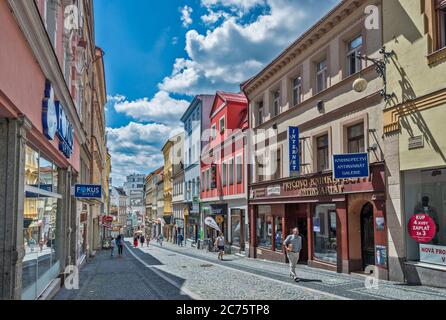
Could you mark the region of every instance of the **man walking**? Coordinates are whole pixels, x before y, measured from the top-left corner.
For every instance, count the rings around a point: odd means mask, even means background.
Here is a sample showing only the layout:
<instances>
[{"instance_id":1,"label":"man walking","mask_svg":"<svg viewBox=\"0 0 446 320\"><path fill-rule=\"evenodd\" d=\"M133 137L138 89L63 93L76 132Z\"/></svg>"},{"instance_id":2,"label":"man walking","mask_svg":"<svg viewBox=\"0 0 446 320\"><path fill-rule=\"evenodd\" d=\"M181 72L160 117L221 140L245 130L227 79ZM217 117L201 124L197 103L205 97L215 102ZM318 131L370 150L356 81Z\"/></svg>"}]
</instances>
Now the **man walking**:
<instances>
[{"instance_id":1,"label":"man walking","mask_svg":"<svg viewBox=\"0 0 446 320\"><path fill-rule=\"evenodd\" d=\"M302 238L299 234L299 230L297 227L292 230L293 233L286 238L283 244L287 254L288 260L289 258L290 276L294 279L295 283L300 281L296 274L296 266L299 260L299 257L302 246Z\"/></svg>"}]
</instances>

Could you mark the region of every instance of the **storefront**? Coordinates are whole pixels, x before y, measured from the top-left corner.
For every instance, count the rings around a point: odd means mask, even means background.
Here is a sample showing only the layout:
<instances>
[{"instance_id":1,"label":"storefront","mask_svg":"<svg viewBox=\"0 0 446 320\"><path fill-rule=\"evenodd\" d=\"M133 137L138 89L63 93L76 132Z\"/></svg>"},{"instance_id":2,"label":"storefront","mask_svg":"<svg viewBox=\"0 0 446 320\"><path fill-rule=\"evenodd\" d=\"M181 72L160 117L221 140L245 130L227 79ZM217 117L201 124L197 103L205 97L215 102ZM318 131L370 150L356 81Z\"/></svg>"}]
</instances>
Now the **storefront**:
<instances>
[{"instance_id":1,"label":"storefront","mask_svg":"<svg viewBox=\"0 0 446 320\"><path fill-rule=\"evenodd\" d=\"M387 227L384 209L385 201L384 164L372 165L370 178L361 179L334 179L330 173L286 179L267 183L258 183L251 186L250 191L249 209L251 234L249 238L250 244L249 257L286 262L282 244L287 235L291 234L294 227L298 227L303 240L303 245L300 262L315 267L346 273L365 270L368 266L377 266L380 278L387 278Z\"/></svg>"},{"instance_id":2,"label":"storefront","mask_svg":"<svg viewBox=\"0 0 446 320\"><path fill-rule=\"evenodd\" d=\"M446 286L446 186L446 168L428 169L407 171L402 173L404 197L405 229L406 248L407 252L406 272L408 282L414 284L425 284L435 286Z\"/></svg>"},{"instance_id":3,"label":"storefront","mask_svg":"<svg viewBox=\"0 0 446 320\"><path fill-rule=\"evenodd\" d=\"M213 204L205 203L202 208L203 212L204 220L207 217L212 217L215 221L220 229L222 234L227 240L228 232L228 226L229 228L228 219L228 204ZM212 241L218 237L218 231L211 227L206 225L204 229L205 233L204 238Z\"/></svg>"}]
</instances>

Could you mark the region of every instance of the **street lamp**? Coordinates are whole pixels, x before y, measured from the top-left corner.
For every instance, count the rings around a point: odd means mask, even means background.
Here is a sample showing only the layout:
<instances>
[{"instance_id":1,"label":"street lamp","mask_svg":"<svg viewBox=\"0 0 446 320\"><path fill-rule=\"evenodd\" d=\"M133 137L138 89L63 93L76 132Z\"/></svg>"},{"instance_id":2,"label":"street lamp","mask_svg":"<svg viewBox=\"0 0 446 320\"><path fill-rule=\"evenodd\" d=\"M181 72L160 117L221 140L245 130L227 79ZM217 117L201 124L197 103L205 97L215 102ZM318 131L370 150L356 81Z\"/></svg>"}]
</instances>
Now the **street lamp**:
<instances>
[{"instance_id":1,"label":"street lamp","mask_svg":"<svg viewBox=\"0 0 446 320\"><path fill-rule=\"evenodd\" d=\"M387 92L387 87L386 66L389 62L389 58L396 53L393 50L387 53L384 46L379 52L384 57L380 59L371 58L364 55L358 54L356 58L374 63L375 69L378 74L383 80L384 87L380 92L384 99L386 101L390 100L394 95ZM353 86L353 90L359 93L365 91L367 87L368 83L366 79L362 78L360 74L358 79L354 81Z\"/></svg>"}]
</instances>

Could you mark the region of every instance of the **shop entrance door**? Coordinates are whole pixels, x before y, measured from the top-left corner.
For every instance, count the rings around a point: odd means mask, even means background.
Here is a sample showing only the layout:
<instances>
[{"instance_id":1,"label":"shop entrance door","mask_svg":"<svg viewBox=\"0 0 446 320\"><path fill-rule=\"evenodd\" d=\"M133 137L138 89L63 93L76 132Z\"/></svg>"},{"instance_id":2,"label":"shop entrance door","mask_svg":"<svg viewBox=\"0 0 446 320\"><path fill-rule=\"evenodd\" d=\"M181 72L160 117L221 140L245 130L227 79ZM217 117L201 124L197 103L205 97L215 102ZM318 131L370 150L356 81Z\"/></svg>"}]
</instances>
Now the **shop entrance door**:
<instances>
[{"instance_id":1,"label":"shop entrance door","mask_svg":"<svg viewBox=\"0 0 446 320\"><path fill-rule=\"evenodd\" d=\"M364 269L370 265L375 265L375 251L374 232L373 207L369 202L362 208L361 215L361 238L362 260Z\"/></svg>"}]
</instances>

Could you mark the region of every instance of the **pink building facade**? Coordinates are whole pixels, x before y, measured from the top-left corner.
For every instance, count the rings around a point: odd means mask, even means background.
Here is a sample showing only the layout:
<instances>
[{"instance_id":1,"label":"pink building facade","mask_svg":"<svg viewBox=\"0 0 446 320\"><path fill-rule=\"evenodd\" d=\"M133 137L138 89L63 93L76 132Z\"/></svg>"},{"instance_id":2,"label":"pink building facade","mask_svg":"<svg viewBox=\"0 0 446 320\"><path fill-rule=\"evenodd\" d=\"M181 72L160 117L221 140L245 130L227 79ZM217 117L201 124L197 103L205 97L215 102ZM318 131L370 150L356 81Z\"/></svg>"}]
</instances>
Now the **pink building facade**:
<instances>
[{"instance_id":1,"label":"pink building facade","mask_svg":"<svg viewBox=\"0 0 446 320\"><path fill-rule=\"evenodd\" d=\"M2 160L0 166L0 250L2 254L0 258L0 299L36 299L46 290L59 287L67 266L76 261L76 201L70 192L80 172L80 148L85 141L85 135L82 129L77 102L78 87L72 85L76 80L76 73L72 70L76 57L72 55L68 58L68 51L75 50L71 45L77 42L74 37L69 37L64 24L64 13L66 6L52 0L20 1L0 1L0 156Z\"/></svg>"}]
</instances>

